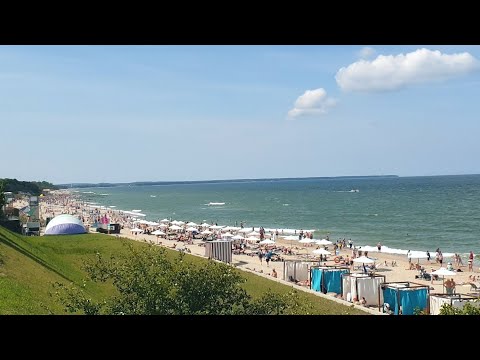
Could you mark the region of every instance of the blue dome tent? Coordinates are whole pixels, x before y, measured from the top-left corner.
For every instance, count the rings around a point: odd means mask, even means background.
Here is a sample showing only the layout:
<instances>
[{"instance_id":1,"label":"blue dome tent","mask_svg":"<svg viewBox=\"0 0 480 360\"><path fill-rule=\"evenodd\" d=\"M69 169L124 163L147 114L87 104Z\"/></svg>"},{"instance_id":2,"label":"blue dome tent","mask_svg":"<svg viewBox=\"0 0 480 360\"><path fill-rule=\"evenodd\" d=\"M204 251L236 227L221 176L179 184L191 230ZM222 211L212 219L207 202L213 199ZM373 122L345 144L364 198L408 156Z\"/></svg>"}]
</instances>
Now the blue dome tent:
<instances>
[{"instance_id":1,"label":"blue dome tent","mask_svg":"<svg viewBox=\"0 0 480 360\"><path fill-rule=\"evenodd\" d=\"M63 214L55 217L49 222L45 230L45 235L65 235L78 234L87 233L86 229L81 220L74 216L67 214Z\"/></svg>"}]
</instances>

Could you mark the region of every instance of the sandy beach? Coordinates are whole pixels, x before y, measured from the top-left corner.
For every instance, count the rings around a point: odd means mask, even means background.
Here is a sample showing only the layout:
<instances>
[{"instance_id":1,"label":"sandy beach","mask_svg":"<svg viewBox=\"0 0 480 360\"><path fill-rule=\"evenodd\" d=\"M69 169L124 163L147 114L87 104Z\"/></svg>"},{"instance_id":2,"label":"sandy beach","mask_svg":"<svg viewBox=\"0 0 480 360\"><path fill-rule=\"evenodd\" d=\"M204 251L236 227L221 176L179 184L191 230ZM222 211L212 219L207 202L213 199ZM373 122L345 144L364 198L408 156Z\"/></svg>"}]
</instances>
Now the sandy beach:
<instances>
[{"instance_id":1,"label":"sandy beach","mask_svg":"<svg viewBox=\"0 0 480 360\"><path fill-rule=\"evenodd\" d=\"M138 241L142 241L169 248L184 249L193 255L205 257L204 241L200 239L193 239L188 242L168 239L164 237L139 233L132 233L131 228L139 226L133 214L126 214L109 209L90 208L76 201L66 191L60 191L55 196L51 195L41 201L40 217L44 220L63 213L69 213L80 217L90 232L96 232L92 220L107 215L112 223L120 222L124 226L120 234L110 235L124 237ZM440 264L435 261L435 253L430 261L426 259L411 259L412 265L406 255L391 254L369 249L368 256L375 260L375 274L384 275L386 282L409 282L430 286L430 294L445 292L442 277L433 281L416 278L420 271L410 267L424 267L425 271L429 273L440 268ZM239 269L250 271L277 281L283 282L305 291L312 292L307 286L295 285L291 282L285 282L283 278L284 265L283 261L270 261L268 265L265 260L261 260L256 254L256 244L249 244L245 250L245 254L234 254L231 263ZM295 240L286 240L282 235L275 239L275 248L292 249L292 254L281 253L282 260L301 260L318 262L320 258L312 253L319 245L302 244ZM456 275L444 278L453 278L456 284L454 292L458 294L472 294L471 288L472 276L480 277L479 267L475 265L472 271L468 271L468 267L465 263L463 266L455 266ZM348 246L338 250L337 255L332 255L320 263L330 266L341 264L336 257L353 259L353 251ZM359 272L363 271L362 264L355 264L355 268L350 267L351 272ZM378 313L378 304L370 304L372 313ZM313 292L319 296L327 296L333 300L351 304L321 293ZM443 264L445 268L448 262L454 263L453 259L445 258ZM19 208L26 205L21 202L17 202L14 206ZM334 253L333 244L327 246L328 251ZM272 276L272 269L275 269L278 274L276 278ZM480 287L479 280L473 282ZM250 245L255 249L249 249Z\"/></svg>"}]
</instances>

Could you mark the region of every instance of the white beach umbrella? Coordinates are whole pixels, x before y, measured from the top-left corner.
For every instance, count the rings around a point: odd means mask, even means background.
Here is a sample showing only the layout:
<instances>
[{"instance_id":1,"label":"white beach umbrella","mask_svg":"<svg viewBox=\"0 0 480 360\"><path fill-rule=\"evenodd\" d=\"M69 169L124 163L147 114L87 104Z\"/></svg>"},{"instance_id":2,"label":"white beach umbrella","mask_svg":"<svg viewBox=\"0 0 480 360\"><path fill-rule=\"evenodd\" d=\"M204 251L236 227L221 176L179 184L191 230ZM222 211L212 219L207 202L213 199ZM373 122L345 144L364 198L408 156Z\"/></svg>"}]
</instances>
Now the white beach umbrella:
<instances>
[{"instance_id":1,"label":"white beach umbrella","mask_svg":"<svg viewBox=\"0 0 480 360\"><path fill-rule=\"evenodd\" d=\"M315 242L315 240L307 238L303 238L305 239L299 240L299 243L303 243L308 244L306 243L311 243Z\"/></svg>"},{"instance_id":2,"label":"white beach umbrella","mask_svg":"<svg viewBox=\"0 0 480 360\"><path fill-rule=\"evenodd\" d=\"M442 267L437 270L430 273L434 275L445 276L453 276L457 275L457 273L453 271L451 271L443 267Z\"/></svg>"},{"instance_id":3,"label":"white beach umbrella","mask_svg":"<svg viewBox=\"0 0 480 360\"><path fill-rule=\"evenodd\" d=\"M259 238L251 236L248 237L244 240L251 241L258 241L259 239Z\"/></svg>"},{"instance_id":4,"label":"white beach umbrella","mask_svg":"<svg viewBox=\"0 0 480 360\"><path fill-rule=\"evenodd\" d=\"M168 228L171 230L179 230L183 229L183 228L177 225L173 225Z\"/></svg>"},{"instance_id":5,"label":"white beach umbrella","mask_svg":"<svg viewBox=\"0 0 480 360\"><path fill-rule=\"evenodd\" d=\"M266 244L275 244L275 242L269 239L266 239L261 241L258 243L263 245Z\"/></svg>"},{"instance_id":6,"label":"white beach umbrella","mask_svg":"<svg viewBox=\"0 0 480 360\"><path fill-rule=\"evenodd\" d=\"M151 233L154 235L159 235L157 236L161 235L165 235L165 233L163 231L159 230L155 230L155 231Z\"/></svg>"},{"instance_id":7,"label":"white beach umbrella","mask_svg":"<svg viewBox=\"0 0 480 360\"><path fill-rule=\"evenodd\" d=\"M364 256L360 256L360 257L353 259L353 262L360 263L373 263L376 261L372 259Z\"/></svg>"},{"instance_id":8,"label":"white beach umbrella","mask_svg":"<svg viewBox=\"0 0 480 360\"><path fill-rule=\"evenodd\" d=\"M228 238L233 237L233 234L229 232L222 234L222 237Z\"/></svg>"},{"instance_id":9,"label":"white beach umbrella","mask_svg":"<svg viewBox=\"0 0 480 360\"><path fill-rule=\"evenodd\" d=\"M240 233L248 233L250 230L251 229L243 228L237 231Z\"/></svg>"},{"instance_id":10,"label":"white beach umbrella","mask_svg":"<svg viewBox=\"0 0 480 360\"><path fill-rule=\"evenodd\" d=\"M209 229L221 229L225 226L221 225L213 225L209 227L211 228Z\"/></svg>"},{"instance_id":11,"label":"white beach umbrella","mask_svg":"<svg viewBox=\"0 0 480 360\"><path fill-rule=\"evenodd\" d=\"M137 228L133 228L129 231L134 232L138 232L143 233L144 231L143 229Z\"/></svg>"},{"instance_id":12,"label":"white beach umbrella","mask_svg":"<svg viewBox=\"0 0 480 360\"><path fill-rule=\"evenodd\" d=\"M199 226L204 227L209 227L212 225L207 223L203 223Z\"/></svg>"},{"instance_id":13,"label":"white beach umbrella","mask_svg":"<svg viewBox=\"0 0 480 360\"><path fill-rule=\"evenodd\" d=\"M236 235L231 238L234 240L242 240L245 238L241 235Z\"/></svg>"},{"instance_id":14,"label":"white beach umbrella","mask_svg":"<svg viewBox=\"0 0 480 360\"><path fill-rule=\"evenodd\" d=\"M181 226L182 225L186 224L185 223L184 221L177 221L176 224Z\"/></svg>"},{"instance_id":15,"label":"white beach umbrella","mask_svg":"<svg viewBox=\"0 0 480 360\"><path fill-rule=\"evenodd\" d=\"M199 225L194 222L188 222L190 223L185 224L190 227L197 226Z\"/></svg>"},{"instance_id":16,"label":"white beach umbrella","mask_svg":"<svg viewBox=\"0 0 480 360\"><path fill-rule=\"evenodd\" d=\"M432 275L442 276L443 285L442 288L443 292L445 289L445 276L453 276L457 275L457 273L449 270L444 267L442 267L437 270L430 273Z\"/></svg>"},{"instance_id":17,"label":"white beach umbrella","mask_svg":"<svg viewBox=\"0 0 480 360\"><path fill-rule=\"evenodd\" d=\"M213 233L213 232L209 230L205 230L200 233L204 235L209 235Z\"/></svg>"},{"instance_id":18,"label":"white beach umbrella","mask_svg":"<svg viewBox=\"0 0 480 360\"><path fill-rule=\"evenodd\" d=\"M324 249L317 249L312 252L312 253L316 255L330 255L332 254L328 251Z\"/></svg>"},{"instance_id":19,"label":"white beach umbrella","mask_svg":"<svg viewBox=\"0 0 480 360\"><path fill-rule=\"evenodd\" d=\"M166 228L170 225L164 224L160 224L159 227L164 228Z\"/></svg>"},{"instance_id":20,"label":"white beach umbrella","mask_svg":"<svg viewBox=\"0 0 480 360\"><path fill-rule=\"evenodd\" d=\"M231 226L227 226L223 228L222 231L227 231L236 230L236 228Z\"/></svg>"},{"instance_id":21,"label":"white beach umbrella","mask_svg":"<svg viewBox=\"0 0 480 360\"><path fill-rule=\"evenodd\" d=\"M159 221L162 223L167 223L171 222L167 219L164 219Z\"/></svg>"},{"instance_id":22,"label":"white beach umbrella","mask_svg":"<svg viewBox=\"0 0 480 360\"><path fill-rule=\"evenodd\" d=\"M194 231L198 231L198 229L194 227L189 227L185 230L188 231L193 232Z\"/></svg>"},{"instance_id":23,"label":"white beach umbrella","mask_svg":"<svg viewBox=\"0 0 480 360\"><path fill-rule=\"evenodd\" d=\"M248 236L260 236L260 233L256 232L257 231L253 231L249 233L248 232Z\"/></svg>"},{"instance_id":24,"label":"white beach umbrella","mask_svg":"<svg viewBox=\"0 0 480 360\"><path fill-rule=\"evenodd\" d=\"M332 243L332 242L326 239L320 239L322 240L318 240L314 241L317 243L315 244L322 245L331 245Z\"/></svg>"}]
</instances>

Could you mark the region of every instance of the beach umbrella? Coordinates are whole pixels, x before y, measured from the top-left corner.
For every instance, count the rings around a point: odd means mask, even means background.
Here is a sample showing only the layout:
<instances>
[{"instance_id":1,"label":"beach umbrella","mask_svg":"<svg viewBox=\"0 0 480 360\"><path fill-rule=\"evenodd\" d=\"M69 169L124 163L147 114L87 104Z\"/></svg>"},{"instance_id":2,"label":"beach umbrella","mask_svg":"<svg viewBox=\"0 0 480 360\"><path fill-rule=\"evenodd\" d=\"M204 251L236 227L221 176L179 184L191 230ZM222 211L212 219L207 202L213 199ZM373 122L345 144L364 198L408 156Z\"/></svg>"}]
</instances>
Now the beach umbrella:
<instances>
[{"instance_id":1,"label":"beach umbrella","mask_svg":"<svg viewBox=\"0 0 480 360\"><path fill-rule=\"evenodd\" d=\"M442 276L442 282L443 280L442 287L443 293L445 290L445 276L453 276L457 275L457 273L449 270L444 267L442 267L437 270L430 273L432 275Z\"/></svg>"},{"instance_id":2,"label":"beach umbrella","mask_svg":"<svg viewBox=\"0 0 480 360\"><path fill-rule=\"evenodd\" d=\"M203 223L199 226L204 227L209 227L212 225L207 223Z\"/></svg>"},{"instance_id":3,"label":"beach umbrella","mask_svg":"<svg viewBox=\"0 0 480 360\"><path fill-rule=\"evenodd\" d=\"M233 237L233 234L229 232L222 234L222 237L226 238Z\"/></svg>"},{"instance_id":4,"label":"beach umbrella","mask_svg":"<svg viewBox=\"0 0 480 360\"><path fill-rule=\"evenodd\" d=\"M258 243L263 245L266 244L275 244L275 242L274 241L269 239L266 239L261 241Z\"/></svg>"},{"instance_id":5,"label":"beach umbrella","mask_svg":"<svg viewBox=\"0 0 480 360\"><path fill-rule=\"evenodd\" d=\"M168 228L171 230L180 230L183 228L177 225L173 225Z\"/></svg>"},{"instance_id":6,"label":"beach umbrella","mask_svg":"<svg viewBox=\"0 0 480 360\"><path fill-rule=\"evenodd\" d=\"M236 235L231 238L234 240L243 240L244 238L244 237L240 235Z\"/></svg>"},{"instance_id":7,"label":"beach umbrella","mask_svg":"<svg viewBox=\"0 0 480 360\"><path fill-rule=\"evenodd\" d=\"M171 222L167 219L164 219L159 221L162 223L167 223Z\"/></svg>"},{"instance_id":8,"label":"beach umbrella","mask_svg":"<svg viewBox=\"0 0 480 360\"><path fill-rule=\"evenodd\" d=\"M156 231L152 232L153 235L157 235L157 236L161 235L165 235L165 233L163 231L159 230L154 230Z\"/></svg>"},{"instance_id":9,"label":"beach umbrella","mask_svg":"<svg viewBox=\"0 0 480 360\"><path fill-rule=\"evenodd\" d=\"M133 228L129 231L134 232L138 232L143 233L144 231L143 229L137 228Z\"/></svg>"},{"instance_id":10,"label":"beach umbrella","mask_svg":"<svg viewBox=\"0 0 480 360\"><path fill-rule=\"evenodd\" d=\"M209 230L205 230L200 233L204 235L209 235L213 233L213 232Z\"/></svg>"},{"instance_id":11,"label":"beach umbrella","mask_svg":"<svg viewBox=\"0 0 480 360\"><path fill-rule=\"evenodd\" d=\"M248 237L244 240L251 241L258 241L259 239L259 238L251 236Z\"/></svg>"},{"instance_id":12,"label":"beach umbrella","mask_svg":"<svg viewBox=\"0 0 480 360\"><path fill-rule=\"evenodd\" d=\"M299 243L306 243L304 244L308 243L312 243L316 241L315 240L307 238L303 238L305 239L299 240Z\"/></svg>"},{"instance_id":13,"label":"beach umbrella","mask_svg":"<svg viewBox=\"0 0 480 360\"><path fill-rule=\"evenodd\" d=\"M318 240L314 241L317 243L315 244L322 245L331 245L332 243L332 242L326 239L320 239L322 240Z\"/></svg>"},{"instance_id":14,"label":"beach umbrella","mask_svg":"<svg viewBox=\"0 0 480 360\"><path fill-rule=\"evenodd\" d=\"M189 227L185 230L188 231L193 232L194 231L198 231L198 229L194 227Z\"/></svg>"},{"instance_id":15,"label":"beach umbrella","mask_svg":"<svg viewBox=\"0 0 480 360\"><path fill-rule=\"evenodd\" d=\"M246 228L243 228L238 231L240 233L248 233L250 230Z\"/></svg>"},{"instance_id":16,"label":"beach umbrella","mask_svg":"<svg viewBox=\"0 0 480 360\"><path fill-rule=\"evenodd\" d=\"M169 226L166 224L160 224L159 227L163 228L167 228Z\"/></svg>"},{"instance_id":17,"label":"beach umbrella","mask_svg":"<svg viewBox=\"0 0 480 360\"><path fill-rule=\"evenodd\" d=\"M211 228L209 229L220 229L224 227L225 226L219 225L213 225L209 227Z\"/></svg>"},{"instance_id":18,"label":"beach umbrella","mask_svg":"<svg viewBox=\"0 0 480 360\"><path fill-rule=\"evenodd\" d=\"M190 223L185 224L190 227L197 226L199 225L194 222L188 222Z\"/></svg>"},{"instance_id":19,"label":"beach umbrella","mask_svg":"<svg viewBox=\"0 0 480 360\"><path fill-rule=\"evenodd\" d=\"M257 231L253 231L249 233L248 232L248 236L260 236L260 233L256 232Z\"/></svg>"},{"instance_id":20,"label":"beach umbrella","mask_svg":"<svg viewBox=\"0 0 480 360\"><path fill-rule=\"evenodd\" d=\"M317 249L312 252L312 253L318 255L330 255L332 254L328 251L324 249Z\"/></svg>"},{"instance_id":21,"label":"beach umbrella","mask_svg":"<svg viewBox=\"0 0 480 360\"><path fill-rule=\"evenodd\" d=\"M372 259L364 256L360 256L360 257L353 259L353 262L360 263L366 263L370 264L375 262L376 261Z\"/></svg>"}]
</instances>

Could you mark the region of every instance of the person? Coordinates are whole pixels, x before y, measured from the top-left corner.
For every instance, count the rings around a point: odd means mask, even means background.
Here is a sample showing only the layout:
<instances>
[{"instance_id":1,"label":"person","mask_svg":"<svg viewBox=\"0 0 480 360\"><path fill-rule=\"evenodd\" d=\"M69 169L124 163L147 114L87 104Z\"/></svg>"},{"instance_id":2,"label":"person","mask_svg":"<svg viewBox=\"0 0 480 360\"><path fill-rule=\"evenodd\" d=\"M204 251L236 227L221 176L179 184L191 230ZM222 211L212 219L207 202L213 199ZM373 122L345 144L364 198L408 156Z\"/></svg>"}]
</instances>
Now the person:
<instances>
[{"instance_id":1,"label":"person","mask_svg":"<svg viewBox=\"0 0 480 360\"><path fill-rule=\"evenodd\" d=\"M445 281L444 285L446 289L446 291L448 295L452 295L453 294L455 290L456 284L453 279L454 278L451 278L446 281Z\"/></svg>"},{"instance_id":2,"label":"person","mask_svg":"<svg viewBox=\"0 0 480 360\"><path fill-rule=\"evenodd\" d=\"M431 256L429 251L427 251L426 255L427 253L427 261L430 262Z\"/></svg>"},{"instance_id":3,"label":"person","mask_svg":"<svg viewBox=\"0 0 480 360\"><path fill-rule=\"evenodd\" d=\"M384 312L390 315L392 315L394 313L390 306L390 304L386 302L383 307Z\"/></svg>"},{"instance_id":4,"label":"person","mask_svg":"<svg viewBox=\"0 0 480 360\"><path fill-rule=\"evenodd\" d=\"M265 259L267 266L268 267L269 267L269 263L271 259L272 254L271 252L267 252L266 256L265 254Z\"/></svg>"},{"instance_id":5,"label":"person","mask_svg":"<svg viewBox=\"0 0 480 360\"><path fill-rule=\"evenodd\" d=\"M448 262L447 266L447 270L451 271L455 271L454 270L453 266L451 262Z\"/></svg>"},{"instance_id":6,"label":"person","mask_svg":"<svg viewBox=\"0 0 480 360\"><path fill-rule=\"evenodd\" d=\"M272 269L272 273L271 273L274 278L277 278L277 273L275 269Z\"/></svg>"},{"instance_id":7,"label":"person","mask_svg":"<svg viewBox=\"0 0 480 360\"><path fill-rule=\"evenodd\" d=\"M472 251L470 251L468 263L468 271L474 272L473 271L473 265L474 255Z\"/></svg>"},{"instance_id":8,"label":"person","mask_svg":"<svg viewBox=\"0 0 480 360\"><path fill-rule=\"evenodd\" d=\"M367 305L367 303L365 297L362 297L361 302L360 300L361 305L366 307Z\"/></svg>"},{"instance_id":9,"label":"person","mask_svg":"<svg viewBox=\"0 0 480 360\"><path fill-rule=\"evenodd\" d=\"M377 248L380 253L381 251L381 243L380 242L377 244Z\"/></svg>"},{"instance_id":10,"label":"person","mask_svg":"<svg viewBox=\"0 0 480 360\"><path fill-rule=\"evenodd\" d=\"M258 251L258 257L261 264L264 262L262 260L264 255L261 249Z\"/></svg>"}]
</instances>

